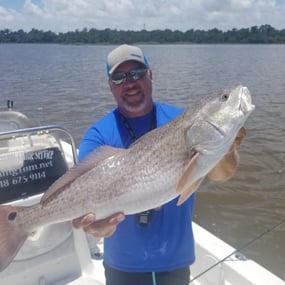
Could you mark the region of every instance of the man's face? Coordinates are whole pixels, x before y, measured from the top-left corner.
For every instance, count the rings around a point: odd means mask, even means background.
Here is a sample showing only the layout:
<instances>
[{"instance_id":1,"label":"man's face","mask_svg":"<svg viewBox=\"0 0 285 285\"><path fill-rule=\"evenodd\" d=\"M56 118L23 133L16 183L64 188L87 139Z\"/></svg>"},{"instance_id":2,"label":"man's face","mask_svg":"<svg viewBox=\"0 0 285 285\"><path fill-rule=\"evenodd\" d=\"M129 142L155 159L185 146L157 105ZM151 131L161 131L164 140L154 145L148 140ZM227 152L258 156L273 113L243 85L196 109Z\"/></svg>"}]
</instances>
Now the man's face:
<instances>
[{"instance_id":1,"label":"man's face","mask_svg":"<svg viewBox=\"0 0 285 285\"><path fill-rule=\"evenodd\" d=\"M116 100L121 113L125 116L130 117L135 117L142 116L151 111L153 103L152 102L152 74L150 69L147 69L144 73L143 71L146 67L138 62L134 61L126 61L118 66L109 79L109 84L112 92ZM127 74L126 79L122 83L115 85L121 81L112 80L112 78L116 78L116 75L121 75L122 72ZM135 72L140 71L137 73Z\"/></svg>"}]
</instances>

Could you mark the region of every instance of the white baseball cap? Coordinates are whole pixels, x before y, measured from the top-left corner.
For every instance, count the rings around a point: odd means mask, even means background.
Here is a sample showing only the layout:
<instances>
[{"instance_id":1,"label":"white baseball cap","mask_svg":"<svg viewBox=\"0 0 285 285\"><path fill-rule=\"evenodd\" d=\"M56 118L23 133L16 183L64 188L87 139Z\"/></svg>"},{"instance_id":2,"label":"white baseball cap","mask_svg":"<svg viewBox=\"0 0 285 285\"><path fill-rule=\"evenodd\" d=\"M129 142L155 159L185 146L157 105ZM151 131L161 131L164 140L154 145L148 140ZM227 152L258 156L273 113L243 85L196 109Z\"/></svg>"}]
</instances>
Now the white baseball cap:
<instances>
[{"instance_id":1,"label":"white baseball cap","mask_svg":"<svg viewBox=\"0 0 285 285\"><path fill-rule=\"evenodd\" d=\"M135 46L124 44L119 46L110 52L107 58L107 71L108 75L111 75L120 64L126 61L132 60L135 61L139 62L143 64L147 67L149 67L148 62L145 56L140 48Z\"/></svg>"}]
</instances>

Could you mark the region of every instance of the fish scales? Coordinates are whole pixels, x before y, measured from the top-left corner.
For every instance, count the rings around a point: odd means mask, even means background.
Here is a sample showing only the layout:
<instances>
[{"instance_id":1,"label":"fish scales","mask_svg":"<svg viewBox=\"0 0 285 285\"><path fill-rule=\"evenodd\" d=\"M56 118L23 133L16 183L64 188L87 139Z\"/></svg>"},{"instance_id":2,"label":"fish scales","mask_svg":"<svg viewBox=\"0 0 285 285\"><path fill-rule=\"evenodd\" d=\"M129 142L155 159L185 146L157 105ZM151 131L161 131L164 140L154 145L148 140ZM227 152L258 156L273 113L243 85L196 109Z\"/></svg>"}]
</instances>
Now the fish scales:
<instances>
[{"instance_id":1,"label":"fish scales","mask_svg":"<svg viewBox=\"0 0 285 285\"><path fill-rule=\"evenodd\" d=\"M186 147L177 148L178 143L181 142L181 136L177 136L174 140L167 127L163 132L157 132L157 134L151 134L150 140L146 137L139 141L124 153L124 156L113 157L105 161L100 166L89 171L70 184L67 189L63 191L43 205L39 204L38 209L30 208L25 214L23 221L29 220L29 222L33 227L28 231L32 231L42 224L48 224L72 219L84 214L86 211L95 212L98 218L103 218L116 212L123 211L128 214L159 206L166 200L173 198L173 194L155 198L156 191L167 188L174 189L179 177L187 160L188 153ZM126 209L125 205L125 199L130 199L132 196L133 209ZM148 190L150 192L148 197L146 197ZM40 213L35 216L35 211ZM67 205L64 209L61 205ZM157 140L161 142L155 144ZM130 165L135 166L130 169ZM101 189L101 191L96 191L96 189ZM146 154L141 155L142 151ZM94 177L99 177L95 180L94 181ZM119 170L120 175L117 175Z\"/></svg>"}]
</instances>

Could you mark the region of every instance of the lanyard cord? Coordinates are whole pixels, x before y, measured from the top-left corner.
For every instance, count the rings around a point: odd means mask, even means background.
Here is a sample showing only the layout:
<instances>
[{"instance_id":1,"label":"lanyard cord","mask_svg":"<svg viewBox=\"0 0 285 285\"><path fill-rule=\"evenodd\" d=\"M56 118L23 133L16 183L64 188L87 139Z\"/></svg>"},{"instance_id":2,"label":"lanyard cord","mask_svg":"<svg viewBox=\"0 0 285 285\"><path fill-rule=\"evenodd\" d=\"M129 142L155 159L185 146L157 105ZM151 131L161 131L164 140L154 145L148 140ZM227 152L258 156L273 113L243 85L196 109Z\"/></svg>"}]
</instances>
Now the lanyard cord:
<instances>
[{"instance_id":1,"label":"lanyard cord","mask_svg":"<svg viewBox=\"0 0 285 285\"><path fill-rule=\"evenodd\" d=\"M149 210L139 213L136 214L138 224L143 227L147 227L150 222L152 214L151 215L151 210ZM132 142L136 141L139 138L135 131L130 124L127 118L120 113L119 113L123 124L128 132L128 133L132 140ZM150 120L148 132L156 128L157 126L156 112L156 108L154 104L153 107ZM154 272L152 276L153 280L153 285L156 285L155 279L155 275Z\"/></svg>"},{"instance_id":2,"label":"lanyard cord","mask_svg":"<svg viewBox=\"0 0 285 285\"><path fill-rule=\"evenodd\" d=\"M139 138L135 132L135 131L130 124L127 118L120 113L120 116L123 123L129 134L132 139L133 142ZM156 128L157 127L156 112L156 108L154 105L153 108L152 112L149 126L149 130L147 131L150 131Z\"/></svg>"},{"instance_id":3,"label":"lanyard cord","mask_svg":"<svg viewBox=\"0 0 285 285\"><path fill-rule=\"evenodd\" d=\"M156 277L155 272L152 272L152 281L153 285L157 285L156 281Z\"/></svg>"}]
</instances>

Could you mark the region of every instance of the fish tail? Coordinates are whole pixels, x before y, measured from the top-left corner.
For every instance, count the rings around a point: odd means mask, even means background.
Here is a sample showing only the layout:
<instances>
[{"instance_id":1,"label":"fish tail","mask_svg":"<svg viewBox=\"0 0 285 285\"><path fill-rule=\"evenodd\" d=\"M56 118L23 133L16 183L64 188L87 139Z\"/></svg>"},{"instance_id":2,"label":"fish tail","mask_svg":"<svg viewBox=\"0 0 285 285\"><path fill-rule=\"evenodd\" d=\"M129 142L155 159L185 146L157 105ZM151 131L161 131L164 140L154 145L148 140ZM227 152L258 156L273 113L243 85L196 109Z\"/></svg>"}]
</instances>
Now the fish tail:
<instances>
[{"instance_id":1,"label":"fish tail","mask_svg":"<svg viewBox=\"0 0 285 285\"><path fill-rule=\"evenodd\" d=\"M19 212L24 208L22 207L16 207L8 205L6 206L0 206L0 271L2 271L10 264L25 241L27 239L28 233L24 231L22 227L18 225L18 216Z\"/></svg>"}]
</instances>

